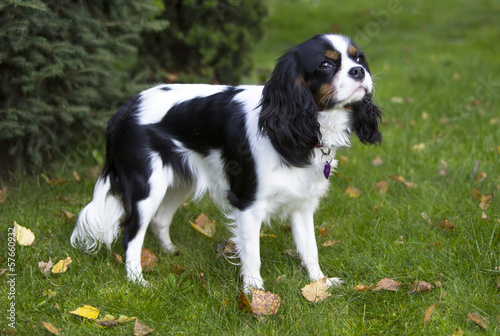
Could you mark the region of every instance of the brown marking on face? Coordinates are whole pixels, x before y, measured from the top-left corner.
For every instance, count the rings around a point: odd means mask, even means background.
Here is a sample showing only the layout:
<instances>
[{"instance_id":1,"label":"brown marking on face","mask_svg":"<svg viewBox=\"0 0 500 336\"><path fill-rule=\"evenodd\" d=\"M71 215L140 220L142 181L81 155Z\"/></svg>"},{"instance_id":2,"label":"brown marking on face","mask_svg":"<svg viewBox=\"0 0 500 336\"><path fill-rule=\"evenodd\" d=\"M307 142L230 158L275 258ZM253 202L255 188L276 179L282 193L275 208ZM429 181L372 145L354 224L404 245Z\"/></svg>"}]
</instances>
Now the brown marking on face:
<instances>
[{"instance_id":1,"label":"brown marking on face","mask_svg":"<svg viewBox=\"0 0 500 336\"><path fill-rule=\"evenodd\" d=\"M332 87L331 83L327 83L322 85L318 91L313 94L314 99L319 111L325 110L329 101L336 98L335 97L336 93L334 88Z\"/></svg>"},{"instance_id":2,"label":"brown marking on face","mask_svg":"<svg viewBox=\"0 0 500 336\"><path fill-rule=\"evenodd\" d=\"M325 52L325 56L329 58L334 60L338 60L340 56L340 55L337 51L333 50L328 50Z\"/></svg>"},{"instance_id":3,"label":"brown marking on face","mask_svg":"<svg viewBox=\"0 0 500 336\"><path fill-rule=\"evenodd\" d=\"M351 45L350 45L348 49L348 51L349 55L354 56L357 54L358 50L355 46Z\"/></svg>"}]
</instances>

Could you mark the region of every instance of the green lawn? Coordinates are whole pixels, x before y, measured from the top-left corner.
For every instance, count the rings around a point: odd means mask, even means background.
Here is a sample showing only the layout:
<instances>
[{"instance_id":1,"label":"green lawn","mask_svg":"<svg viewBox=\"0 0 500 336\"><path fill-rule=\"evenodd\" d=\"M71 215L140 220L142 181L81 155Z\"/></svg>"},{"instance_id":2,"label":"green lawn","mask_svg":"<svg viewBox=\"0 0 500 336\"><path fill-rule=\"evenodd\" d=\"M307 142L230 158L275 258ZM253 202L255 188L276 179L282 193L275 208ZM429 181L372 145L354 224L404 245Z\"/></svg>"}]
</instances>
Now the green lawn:
<instances>
[{"instance_id":1,"label":"green lawn","mask_svg":"<svg viewBox=\"0 0 500 336\"><path fill-rule=\"evenodd\" d=\"M8 305L15 301L17 335L47 334L42 322L50 322L65 335L133 335L133 322L106 329L96 328L92 322L69 313L79 307L91 305L99 309L101 318L106 314L133 316L154 330L152 334L223 335L375 335L451 335L500 335L500 63L499 25L500 5L499 1L419 0L396 2L303 0L291 1L270 1L271 8L265 35L253 54L256 70L245 82L254 83L269 75L274 61L286 49L317 33L334 32L352 36L363 47L376 81L376 102L384 109L383 144L379 147L366 147L353 140L353 148L339 153L346 157L331 181L331 191L316 214L317 228L326 227L327 236L317 235L321 264L327 275L344 277L346 284L330 291L333 296L315 305L303 299L300 289L309 282L298 261L285 251L294 246L286 223L276 223L264 232L272 235L261 238L263 264L262 273L268 290L280 296L281 306L276 316L258 319L240 310L237 301L239 293L238 268L217 255L217 243L230 236L223 224L225 218L210 202L190 203L178 212L172 231L173 240L181 252L178 257L163 253L153 235L148 235L145 244L158 258L158 264L144 276L153 286L145 288L126 282L124 268L104 249L96 255L87 255L71 247L68 241L75 222L60 215L63 210L76 214L91 198L93 187L91 168L97 161L90 147L83 155L72 154L46 172L16 177L8 182L8 197L0 207L0 269L8 266L8 229L15 221L33 231L37 238L32 246L18 246L15 255L15 298L11 301L6 281L12 278L9 271L0 276L2 283L0 331L7 327ZM189 225L202 211L217 222L217 232L212 239L203 236ZM44 277L38 269L38 261L57 261L69 256L73 259L65 273ZM375 285L381 278L392 278L402 284L398 292L352 291L356 285ZM411 286L418 279L437 286L429 292L409 294ZM492 203L483 211L475 194L493 194ZM467 319L470 312L480 315L487 322L488 330ZM388 191L382 194L373 189L381 181L387 181ZM392 178L396 174L417 186L410 188ZM65 185L46 184L53 176L66 180ZM425 311L436 302L430 321L424 323ZM351 197L344 192L350 187L358 189L359 197ZM171 264L181 265L187 271L171 273ZM454 224L453 231L441 224L445 219ZM82 178L78 183L71 173L74 168ZM339 240L327 248L321 245L328 240ZM371 164L377 156L383 161L381 165ZM116 244L115 251L123 255L121 244ZM102 143L94 148L102 152Z\"/></svg>"}]
</instances>

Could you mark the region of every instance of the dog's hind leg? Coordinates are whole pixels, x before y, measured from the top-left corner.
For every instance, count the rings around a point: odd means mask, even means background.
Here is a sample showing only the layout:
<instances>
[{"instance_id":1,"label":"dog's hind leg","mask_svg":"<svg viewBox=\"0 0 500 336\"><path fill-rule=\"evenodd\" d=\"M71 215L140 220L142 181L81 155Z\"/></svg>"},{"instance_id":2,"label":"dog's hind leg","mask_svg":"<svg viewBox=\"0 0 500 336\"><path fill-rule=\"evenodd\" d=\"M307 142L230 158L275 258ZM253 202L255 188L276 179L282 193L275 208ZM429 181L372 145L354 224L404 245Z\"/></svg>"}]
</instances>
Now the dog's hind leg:
<instances>
[{"instance_id":1,"label":"dog's hind leg","mask_svg":"<svg viewBox=\"0 0 500 336\"><path fill-rule=\"evenodd\" d=\"M149 224L155 215L164 197L167 190L173 183L173 171L168 167L164 167L160 156L153 156L150 162L151 170L151 174L148 181L149 187L149 192L146 198L132 204L131 214L124 224L124 244L126 259L127 278L132 281L147 284L144 280L142 275L141 258L142 247L147 228Z\"/></svg>"},{"instance_id":2,"label":"dog's hind leg","mask_svg":"<svg viewBox=\"0 0 500 336\"><path fill-rule=\"evenodd\" d=\"M163 248L167 252L173 253L177 252L175 246L172 242L170 236L170 226L174 215L178 207L182 205L190 194L192 190L190 186L184 185L182 186L168 189L158 210L152 222L151 223L153 231L159 240Z\"/></svg>"}]
</instances>

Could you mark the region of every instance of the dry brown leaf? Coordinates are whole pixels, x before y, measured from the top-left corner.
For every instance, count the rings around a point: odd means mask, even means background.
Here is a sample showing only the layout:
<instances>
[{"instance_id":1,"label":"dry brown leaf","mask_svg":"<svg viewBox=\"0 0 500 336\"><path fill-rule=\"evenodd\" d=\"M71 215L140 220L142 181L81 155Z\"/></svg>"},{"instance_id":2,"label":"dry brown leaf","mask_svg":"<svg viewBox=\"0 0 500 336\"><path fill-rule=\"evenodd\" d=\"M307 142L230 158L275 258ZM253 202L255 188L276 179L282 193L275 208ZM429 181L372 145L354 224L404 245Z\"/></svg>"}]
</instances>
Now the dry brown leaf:
<instances>
[{"instance_id":1,"label":"dry brown leaf","mask_svg":"<svg viewBox=\"0 0 500 336\"><path fill-rule=\"evenodd\" d=\"M468 321L472 321L474 322L485 330L489 329L488 328L488 326L484 318L478 314L469 312L467 316L468 316Z\"/></svg>"},{"instance_id":2,"label":"dry brown leaf","mask_svg":"<svg viewBox=\"0 0 500 336\"><path fill-rule=\"evenodd\" d=\"M359 190L353 187L349 186L344 193L346 195L352 198L358 198L360 197L360 193Z\"/></svg>"},{"instance_id":3,"label":"dry brown leaf","mask_svg":"<svg viewBox=\"0 0 500 336\"><path fill-rule=\"evenodd\" d=\"M480 198L481 203L480 201L479 207L484 211L487 210L490 206L492 202L493 198L493 194L483 194Z\"/></svg>"},{"instance_id":4,"label":"dry brown leaf","mask_svg":"<svg viewBox=\"0 0 500 336\"><path fill-rule=\"evenodd\" d=\"M324 226L318 229L318 234L319 232L320 237L324 237L328 235L331 231L331 229L329 229L327 230Z\"/></svg>"},{"instance_id":5,"label":"dry brown leaf","mask_svg":"<svg viewBox=\"0 0 500 336\"><path fill-rule=\"evenodd\" d=\"M34 242L35 238L35 236L31 230L20 225L15 221L14 222L14 232L15 238L19 245L28 246L29 246Z\"/></svg>"},{"instance_id":6,"label":"dry brown leaf","mask_svg":"<svg viewBox=\"0 0 500 336\"><path fill-rule=\"evenodd\" d=\"M423 293L428 292L434 288L434 286L427 282L423 281L417 280L412 286L409 292L409 294L414 294L418 292L422 292Z\"/></svg>"},{"instance_id":7,"label":"dry brown leaf","mask_svg":"<svg viewBox=\"0 0 500 336\"><path fill-rule=\"evenodd\" d=\"M279 296L275 294L270 292L266 292L249 286L251 293L251 301L245 293L242 293L238 299L238 302L241 309L245 311L251 312L253 315L258 316L275 315L279 309L281 300Z\"/></svg>"},{"instance_id":8,"label":"dry brown leaf","mask_svg":"<svg viewBox=\"0 0 500 336\"><path fill-rule=\"evenodd\" d=\"M74 311L70 311L70 313L90 319L94 320L98 317L99 313L98 309L92 306L88 305L84 305L83 307L79 307L75 310Z\"/></svg>"},{"instance_id":9,"label":"dry brown leaf","mask_svg":"<svg viewBox=\"0 0 500 336\"><path fill-rule=\"evenodd\" d=\"M76 218L76 215L66 210L61 210L60 215L63 219L71 220Z\"/></svg>"},{"instance_id":10,"label":"dry brown leaf","mask_svg":"<svg viewBox=\"0 0 500 336\"><path fill-rule=\"evenodd\" d=\"M434 281L434 282L436 286L436 287L441 288L442 288L442 283L438 280Z\"/></svg>"},{"instance_id":11,"label":"dry brown leaf","mask_svg":"<svg viewBox=\"0 0 500 336\"><path fill-rule=\"evenodd\" d=\"M186 272L187 268L183 266L173 263L170 264L170 269L171 273L178 275L180 275Z\"/></svg>"},{"instance_id":12,"label":"dry brown leaf","mask_svg":"<svg viewBox=\"0 0 500 336\"><path fill-rule=\"evenodd\" d=\"M428 308L426 310L424 318L424 324L426 324L430 321L434 310L436 306L436 303L435 303Z\"/></svg>"},{"instance_id":13,"label":"dry brown leaf","mask_svg":"<svg viewBox=\"0 0 500 336\"><path fill-rule=\"evenodd\" d=\"M47 276L51 274L51 272L53 265L51 258L50 257L48 262L46 262L40 261L38 264L39 269L43 275Z\"/></svg>"},{"instance_id":14,"label":"dry brown leaf","mask_svg":"<svg viewBox=\"0 0 500 336\"><path fill-rule=\"evenodd\" d=\"M326 282L326 277L314 282L307 285L301 289L302 295L309 301L314 303L322 301L331 296L328 292L328 286Z\"/></svg>"},{"instance_id":15,"label":"dry brown leaf","mask_svg":"<svg viewBox=\"0 0 500 336\"><path fill-rule=\"evenodd\" d=\"M438 225L440 228L446 231L453 232L455 228L455 227L454 223L448 220L441 221Z\"/></svg>"},{"instance_id":16,"label":"dry brown leaf","mask_svg":"<svg viewBox=\"0 0 500 336\"><path fill-rule=\"evenodd\" d=\"M368 285L356 285L353 289L353 291L363 292L366 291L373 289L373 287Z\"/></svg>"},{"instance_id":17,"label":"dry brown leaf","mask_svg":"<svg viewBox=\"0 0 500 336\"><path fill-rule=\"evenodd\" d=\"M195 221L195 223L194 223L190 221L190 223L194 229L195 229L199 232L208 237L211 238L215 232L216 228L216 224L214 219L214 221L210 221L210 219L203 213L201 213Z\"/></svg>"},{"instance_id":18,"label":"dry brown leaf","mask_svg":"<svg viewBox=\"0 0 500 336\"><path fill-rule=\"evenodd\" d=\"M377 156L375 159L371 160L371 164L374 166L380 166L384 163L382 159L381 160L380 156Z\"/></svg>"},{"instance_id":19,"label":"dry brown leaf","mask_svg":"<svg viewBox=\"0 0 500 336\"><path fill-rule=\"evenodd\" d=\"M155 266L157 262L157 258L149 249L143 248L141 254L141 265L143 272L148 272L152 270Z\"/></svg>"},{"instance_id":20,"label":"dry brown leaf","mask_svg":"<svg viewBox=\"0 0 500 336\"><path fill-rule=\"evenodd\" d=\"M7 195L7 192L8 188L6 187L2 187L4 188L0 189L0 204L4 203L6 201L8 193Z\"/></svg>"},{"instance_id":21,"label":"dry brown leaf","mask_svg":"<svg viewBox=\"0 0 500 336\"><path fill-rule=\"evenodd\" d=\"M477 188L474 188L473 190L472 188L471 195L474 201L477 201L481 199L482 194L482 190Z\"/></svg>"},{"instance_id":22,"label":"dry brown leaf","mask_svg":"<svg viewBox=\"0 0 500 336\"><path fill-rule=\"evenodd\" d=\"M143 336L153 332L154 329L144 324L143 324L137 320L136 321L134 325L134 336Z\"/></svg>"},{"instance_id":23,"label":"dry brown leaf","mask_svg":"<svg viewBox=\"0 0 500 336\"><path fill-rule=\"evenodd\" d=\"M482 173L477 174L476 178L476 182L482 182L486 180L487 178L487 174L484 172L480 172Z\"/></svg>"},{"instance_id":24,"label":"dry brown leaf","mask_svg":"<svg viewBox=\"0 0 500 336\"><path fill-rule=\"evenodd\" d=\"M403 184L405 181L405 179L400 175L391 175L390 178L399 183Z\"/></svg>"},{"instance_id":25,"label":"dry brown leaf","mask_svg":"<svg viewBox=\"0 0 500 336\"><path fill-rule=\"evenodd\" d=\"M53 274L57 274L66 272L68 267L68 265L72 263L72 261L71 257L68 256L66 259L62 260L61 260L53 266L51 271Z\"/></svg>"},{"instance_id":26,"label":"dry brown leaf","mask_svg":"<svg viewBox=\"0 0 500 336\"><path fill-rule=\"evenodd\" d=\"M68 182L67 181L67 180L63 178L54 177L46 183L49 185L54 185L61 186Z\"/></svg>"},{"instance_id":27,"label":"dry brown leaf","mask_svg":"<svg viewBox=\"0 0 500 336\"><path fill-rule=\"evenodd\" d=\"M381 194L386 194L388 191L389 187L388 182L384 180L377 183L374 188L375 191Z\"/></svg>"},{"instance_id":28,"label":"dry brown leaf","mask_svg":"<svg viewBox=\"0 0 500 336\"><path fill-rule=\"evenodd\" d=\"M51 333L51 334L55 335L59 335L61 334L60 331L62 329L58 329L50 323L48 322L42 322L43 325L45 329Z\"/></svg>"},{"instance_id":29,"label":"dry brown leaf","mask_svg":"<svg viewBox=\"0 0 500 336\"><path fill-rule=\"evenodd\" d=\"M390 291L399 291L400 283L390 278L384 278L379 281L373 290L374 291L383 291L381 290Z\"/></svg>"},{"instance_id":30,"label":"dry brown leaf","mask_svg":"<svg viewBox=\"0 0 500 336\"><path fill-rule=\"evenodd\" d=\"M340 242L340 240L335 240L331 239L326 241L322 244L323 247L327 247L331 246Z\"/></svg>"},{"instance_id":31,"label":"dry brown leaf","mask_svg":"<svg viewBox=\"0 0 500 336\"><path fill-rule=\"evenodd\" d=\"M113 257L118 264L122 264L124 263L123 260L122 256L118 254L115 252L113 252Z\"/></svg>"},{"instance_id":32,"label":"dry brown leaf","mask_svg":"<svg viewBox=\"0 0 500 336\"><path fill-rule=\"evenodd\" d=\"M4 274L9 270L5 268L0 268L0 276Z\"/></svg>"},{"instance_id":33,"label":"dry brown leaf","mask_svg":"<svg viewBox=\"0 0 500 336\"><path fill-rule=\"evenodd\" d=\"M74 178L76 182L80 182L81 180L81 178L77 171L74 168L72 171L73 178Z\"/></svg>"},{"instance_id":34,"label":"dry brown leaf","mask_svg":"<svg viewBox=\"0 0 500 336\"><path fill-rule=\"evenodd\" d=\"M418 185L415 183L409 182L405 182L403 183L406 188L409 189L416 189Z\"/></svg>"}]
</instances>

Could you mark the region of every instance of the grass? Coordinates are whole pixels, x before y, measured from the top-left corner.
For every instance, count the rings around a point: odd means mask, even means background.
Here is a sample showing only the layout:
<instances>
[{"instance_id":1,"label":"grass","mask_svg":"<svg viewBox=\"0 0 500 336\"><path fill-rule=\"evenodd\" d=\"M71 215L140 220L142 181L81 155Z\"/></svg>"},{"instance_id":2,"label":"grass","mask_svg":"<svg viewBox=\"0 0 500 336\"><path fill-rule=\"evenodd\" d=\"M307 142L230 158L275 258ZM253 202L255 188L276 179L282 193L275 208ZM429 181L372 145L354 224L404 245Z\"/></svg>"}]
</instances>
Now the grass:
<instances>
[{"instance_id":1,"label":"grass","mask_svg":"<svg viewBox=\"0 0 500 336\"><path fill-rule=\"evenodd\" d=\"M158 256L158 265L145 276L153 285L149 289L125 282L124 270L107 250L89 256L70 247L69 238L75 223L60 216L61 209L76 213L90 200L93 188L92 177L76 183L71 173L74 168L83 178L95 163L91 155L70 155L47 172L15 177L8 181L8 197L0 207L1 268L8 267L7 230L15 220L35 233L37 239L31 247L18 246L15 257L17 330L18 335L44 334L42 322L50 322L66 335L131 335L134 323L101 330L69 312L85 304L96 307L104 314L136 316L158 334L289 335L325 334L332 335L451 335L459 328L465 335L500 334L499 254L500 250L500 125L498 121L500 101L498 25L497 21L500 5L495 1L410 1L391 7L391 2L354 1L342 3L327 1L274 1L270 2L271 14L266 23L266 34L252 56L258 69L245 81L256 82L270 73L273 62L285 49L317 33L338 32L360 39L377 83L376 102L384 108L383 145L377 148L365 147L353 140L353 148L339 153L348 159L337 169L340 175L332 179L330 193L316 214L316 225L331 230L327 236L318 238L321 265L328 275L344 277L346 284L331 291L332 297L318 304L310 304L301 296L300 289L309 282L298 262L285 252L294 245L285 223L276 223L265 231L277 237L262 237L263 274L267 289L281 296L281 308L276 316L258 320L240 310L236 299L239 294L238 268L217 257L216 243L229 236L222 214L208 201L187 205L176 214L172 235L182 254L177 257L163 253L152 235L147 236L145 245ZM62 259L69 255L74 260L65 274L43 277L37 267L39 261ZM204 238L188 224L202 212L218 222L217 233L213 239ZM387 276L404 284L399 292L355 292L351 289L358 284L373 285ZM495 196L486 213L488 220L483 219L478 200L472 197L473 188ZM440 280L442 286L427 293L407 294L416 279L433 283ZM488 321L488 331L466 319L469 312L478 314ZM409 189L391 179L390 175L400 175L417 185L417 189ZM386 194L379 194L372 188L380 181L386 181L390 187ZM64 185L47 185L46 175L67 179ZM424 323L425 310L436 302L436 307L429 323ZM450 232L438 226L444 219L453 222L456 228ZM349 198L344 192L349 187L358 188L360 198ZM170 272L172 263L188 269L181 276ZM6 288L0 298L3 315L9 302ZM331 238L340 241L327 248L320 245ZM442 160L447 164L445 177L439 173ZM378 156L384 161L379 167L370 163ZM120 244L115 244L116 253L124 254ZM8 325L1 316L0 331ZM57 292L53 298L44 294L49 290ZM403 235L404 244L394 243ZM478 179L477 175L484 172L486 179ZM8 279L5 273L0 279L3 283ZM431 221L423 220L424 211ZM205 285L199 280L202 272Z\"/></svg>"}]
</instances>

